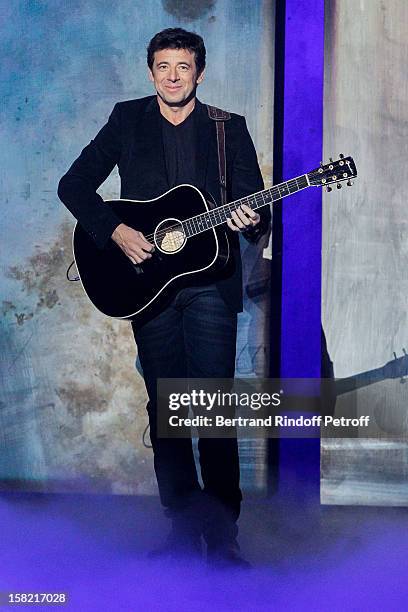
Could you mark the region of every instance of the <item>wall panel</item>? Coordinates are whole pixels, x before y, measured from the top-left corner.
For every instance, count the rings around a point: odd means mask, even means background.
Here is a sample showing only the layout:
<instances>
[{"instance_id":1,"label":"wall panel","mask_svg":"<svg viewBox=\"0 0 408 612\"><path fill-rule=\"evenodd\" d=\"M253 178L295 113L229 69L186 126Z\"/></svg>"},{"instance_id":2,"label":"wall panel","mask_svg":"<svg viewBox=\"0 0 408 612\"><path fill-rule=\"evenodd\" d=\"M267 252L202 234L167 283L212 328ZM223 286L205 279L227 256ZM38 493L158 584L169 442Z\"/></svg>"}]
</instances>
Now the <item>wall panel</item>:
<instances>
[{"instance_id":1,"label":"wall panel","mask_svg":"<svg viewBox=\"0 0 408 612\"><path fill-rule=\"evenodd\" d=\"M322 454L323 467L322 500L328 503L359 503L408 504L406 481L408 465L406 390L401 374L405 359L392 364L394 352L399 359L408 342L407 300L408 288L408 211L405 193L408 176L407 158L408 150L408 81L406 68L408 64L408 3L403 0L330 0L326 2L325 53L325 101L324 142L325 158L340 153L353 154L360 174L352 189L344 188L334 199L327 193L324 198L323 264L323 325L337 378L355 377L355 413L368 413L380 431L373 440L338 440L323 443ZM386 456L393 458L388 467L384 461Z\"/></svg>"}]
</instances>

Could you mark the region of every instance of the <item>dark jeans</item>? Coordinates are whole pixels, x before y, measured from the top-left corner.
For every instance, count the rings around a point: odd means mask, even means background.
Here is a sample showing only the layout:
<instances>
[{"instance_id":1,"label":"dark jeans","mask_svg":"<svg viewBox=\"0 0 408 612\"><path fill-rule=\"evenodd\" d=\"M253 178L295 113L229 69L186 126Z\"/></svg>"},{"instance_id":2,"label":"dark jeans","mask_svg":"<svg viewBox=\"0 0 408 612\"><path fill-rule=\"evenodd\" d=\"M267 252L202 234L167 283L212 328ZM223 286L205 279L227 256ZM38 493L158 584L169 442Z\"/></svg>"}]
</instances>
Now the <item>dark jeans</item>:
<instances>
[{"instance_id":1,"label":"dark jeans","mask_svg":"<svg viewBox=\"0 0 408 612\"><path fill-rule=\"evenodd\" d=\"M200 438L198 444L204 492L199 484L194 459L191 439L169 439L157 437L156 383L158 378L233 378L235 366L237 315L228 308L214 285L182 289L168 307L159 315L134 332L149 398L148 411L150 426L150 435L154 453L154 466L162 504L168 509L167 514L173 518L184 513L204 521L212 517L206 516L197 517L197 513L213 515L220 531L223 525L234 525L239 515L242 496L239 486L239 462L237 440L232 438L226 439Z\"/></svg>"}]
</instances>

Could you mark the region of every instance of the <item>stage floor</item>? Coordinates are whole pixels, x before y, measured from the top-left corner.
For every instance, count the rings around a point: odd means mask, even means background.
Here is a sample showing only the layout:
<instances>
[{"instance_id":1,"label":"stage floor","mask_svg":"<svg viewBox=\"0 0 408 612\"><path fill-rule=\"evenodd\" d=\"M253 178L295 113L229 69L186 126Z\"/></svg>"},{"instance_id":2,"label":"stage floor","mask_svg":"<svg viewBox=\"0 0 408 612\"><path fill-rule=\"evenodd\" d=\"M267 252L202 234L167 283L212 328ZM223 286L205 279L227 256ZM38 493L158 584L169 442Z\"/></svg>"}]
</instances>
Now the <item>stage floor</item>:
<instances>
[{"instance_id":1,"label":"stage floor","mask_svg":"<svg viewBox=\"0 0 408 612\"><path fill-rule=\"evenodd\" d=\"M168 524L161 512L158 499L154 497L56 495L1 493L0 512L2 530L0 549L1 561L0 592L68 592L71 601L64 609L83 611L94 610L159 610L179 612L238 610L371 610L405 610L408 591L405 568L408 548L407 508L321 506L317 497L298 489L296 496L287 491L266 499L246 498L240 521L240 541L243 554L255 567L250 571L220 572L209 571L204 564L183 561L176 563L147 561L146 553L160 543L166 535Z\"/></svg>"}]
</instances>

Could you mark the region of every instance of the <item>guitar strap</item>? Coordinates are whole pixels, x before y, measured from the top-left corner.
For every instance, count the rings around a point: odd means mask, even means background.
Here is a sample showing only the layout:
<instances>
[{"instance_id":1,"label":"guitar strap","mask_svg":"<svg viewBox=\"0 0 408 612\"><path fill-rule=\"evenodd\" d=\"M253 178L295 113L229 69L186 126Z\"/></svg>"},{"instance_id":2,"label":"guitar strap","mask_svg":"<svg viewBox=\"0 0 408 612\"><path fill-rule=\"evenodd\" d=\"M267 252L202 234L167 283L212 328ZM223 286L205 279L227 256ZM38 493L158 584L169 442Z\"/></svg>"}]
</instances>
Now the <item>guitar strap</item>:
<instances>
[{"instance_id":1,"label":"guitar strap","mask_svg":"<svg viewBox=\"0 0 408 612\"><path fill-rule=\"evenodd\" d=\"M231 118L230 113L214 106L206 105L207 107L209 117L216 122L217 145L218 151L218 163L220 183L221 199L221 205L225 205L227 202L227 193L226 170L226 160L225 137L225 132L224 123Z\"/></svg>"}]
</instances>

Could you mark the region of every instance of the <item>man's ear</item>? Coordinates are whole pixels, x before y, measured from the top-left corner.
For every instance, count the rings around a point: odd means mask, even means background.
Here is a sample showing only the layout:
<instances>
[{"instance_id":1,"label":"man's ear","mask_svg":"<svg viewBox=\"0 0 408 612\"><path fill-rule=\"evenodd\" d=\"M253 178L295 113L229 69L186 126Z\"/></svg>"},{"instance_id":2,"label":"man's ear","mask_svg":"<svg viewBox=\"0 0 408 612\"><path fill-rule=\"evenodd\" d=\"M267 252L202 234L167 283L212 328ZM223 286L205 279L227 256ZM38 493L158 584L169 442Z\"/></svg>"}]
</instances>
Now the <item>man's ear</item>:
<instances>
[{"instance_id":1,"label":"man's ear","mask_svg":"<svg viewBox=\"0 0 408 612\"><path fill-rule=\"evenodd\" d=\"M154 82L154 77L152 72L150 68L148 68L148 77L151 82Z\"/></svg>"},{"instance_id":2,"label":"man's ear","mask_svg":"<svg viewBox=\"0 0 408 612\"><path fill-rule=\"evenodd\" d=\"M205 73L205 69L202 70L204 71L202 71L197 79L197 84L200 84L204 79Z\"/></svg>"}]
</instances>

